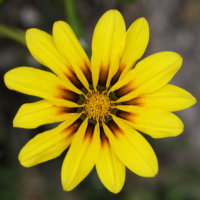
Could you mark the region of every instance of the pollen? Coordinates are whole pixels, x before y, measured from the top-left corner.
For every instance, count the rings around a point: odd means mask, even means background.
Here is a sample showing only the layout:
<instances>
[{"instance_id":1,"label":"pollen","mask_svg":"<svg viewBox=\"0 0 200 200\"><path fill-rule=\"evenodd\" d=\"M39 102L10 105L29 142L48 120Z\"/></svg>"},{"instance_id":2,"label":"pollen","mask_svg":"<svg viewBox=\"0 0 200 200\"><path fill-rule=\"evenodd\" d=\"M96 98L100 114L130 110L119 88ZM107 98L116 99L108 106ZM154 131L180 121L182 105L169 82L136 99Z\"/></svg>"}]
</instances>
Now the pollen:
<instances>
[{"instance_id":1,"label":"pollen","mask_svg":"<svg viewBox=\"0 0 200 200\"><path fill-rule=\"evenodd\" d=\"M92 92L87 94L87 98L85 102L85 105L84 110L87 116L91 119L98 121L105 121L105 119L110 113L114 105L108 96L106 92L92 91Z\"/></svg>"}]
</instances>

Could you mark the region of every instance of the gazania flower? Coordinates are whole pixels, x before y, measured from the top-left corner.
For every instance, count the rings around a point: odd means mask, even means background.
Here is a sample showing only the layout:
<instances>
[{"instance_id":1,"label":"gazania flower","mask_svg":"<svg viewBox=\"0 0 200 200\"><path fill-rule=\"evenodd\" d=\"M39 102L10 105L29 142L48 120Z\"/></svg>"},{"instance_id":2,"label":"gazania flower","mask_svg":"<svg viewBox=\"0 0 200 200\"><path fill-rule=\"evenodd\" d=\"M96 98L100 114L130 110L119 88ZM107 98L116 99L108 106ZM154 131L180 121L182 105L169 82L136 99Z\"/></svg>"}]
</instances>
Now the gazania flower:
<instances>
[{"instance_id":1,"label":"gazania flower","mask_svg":"<svg viewBox=\"0 0 200 200\"><path fill-rule=\"evenodd\" d=\"M183 124L179 118L171 112L181 110L195 104L196 100L190 93L176 86L167 84L172 78L182 65L182 57L176 53L170 52L156 53L135 64L142 56L147 46L149 38L149 29L147 21L143 18L136 20L130 27L127 32L123 18L117 10L110 10L103 15L98 22L95 29L92 42L92 57L90 61L78 41L72 30L67 23L60 21L56 22L53 27L53 36L37 29L29 29L26 33L27 45L32 55L42 64L51 69L53 73L29 67L20 67L7 72L4 78L7 88L31 95L40 97L44 99L34 103L23 104L13 121L14 127L27 128L35 128L41 125L57 122L63 122L55 128L39 134L32 139L24 146L19 155L19 162L27 168L57 157L69 147L68 151L63 163L61 176L64 190L69 191L76 187L90 172L95 165L99 177L101 181L110 192L117 193L122 189L125 179L125 166L139 176L152 177L158 173L158 164L156 156L151 146L137 130L149 135L154 138L161 138L179 135L183 130Z\"/></svg>"}]
</instances>

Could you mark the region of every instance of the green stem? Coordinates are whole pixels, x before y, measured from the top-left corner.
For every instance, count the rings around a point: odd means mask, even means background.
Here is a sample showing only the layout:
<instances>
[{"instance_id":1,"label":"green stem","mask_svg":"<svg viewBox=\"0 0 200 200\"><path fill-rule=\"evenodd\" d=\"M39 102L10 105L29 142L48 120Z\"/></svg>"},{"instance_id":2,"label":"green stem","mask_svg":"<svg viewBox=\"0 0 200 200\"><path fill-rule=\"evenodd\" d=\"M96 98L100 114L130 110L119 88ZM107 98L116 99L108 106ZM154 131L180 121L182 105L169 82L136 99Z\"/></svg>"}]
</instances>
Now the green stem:
<instances>
[{"instance_id":1,"label":"green stem","mask_svg":"<svg viewBox=\"0 0 200 200\"><path fill-rule=\"evenodd\" d=\"M25 32L21 30L15 28L11 28L6 26L2 24L0 24L0 37L4 37L12 39L26 46L25 36Z\"/></svg>"},{"instance_id":2,"label":"green stem","mask_svg":"<svg viewBox=\"0 0 200 200\"><path fill-rule=\"evenodd\" d=\"M80 19L78 12L77 5L77 0L64 0L64 2L66 17L67 21L73 30L78 39L83 39L83 32L81 24Z\"/></svg>"}]
</instances>

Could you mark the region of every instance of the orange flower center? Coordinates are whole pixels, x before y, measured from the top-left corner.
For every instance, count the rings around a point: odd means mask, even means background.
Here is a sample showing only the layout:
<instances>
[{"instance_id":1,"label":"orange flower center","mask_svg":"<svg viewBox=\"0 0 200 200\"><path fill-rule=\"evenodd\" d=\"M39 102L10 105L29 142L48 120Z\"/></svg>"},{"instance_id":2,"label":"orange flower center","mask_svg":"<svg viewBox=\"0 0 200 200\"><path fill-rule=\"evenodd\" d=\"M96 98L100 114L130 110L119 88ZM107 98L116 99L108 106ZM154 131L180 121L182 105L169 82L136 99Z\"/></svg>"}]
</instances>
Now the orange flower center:
<instances>
[{"instance_id":1,"label":"orange flower center","mask_svg":"<svg viewBox=\"0 0 200 200\"><path fill-rule=\"evenodd\" d=\"M92 93L88 93L87 95L88 99L86 99L85 104L84 110L87 116L91 119L98 121L105 121L105 119L110 113L112 109L113 104L114 105L108 96L107 93L103 92L96 91L92 91Z\"/></svg>"}]
</instances>

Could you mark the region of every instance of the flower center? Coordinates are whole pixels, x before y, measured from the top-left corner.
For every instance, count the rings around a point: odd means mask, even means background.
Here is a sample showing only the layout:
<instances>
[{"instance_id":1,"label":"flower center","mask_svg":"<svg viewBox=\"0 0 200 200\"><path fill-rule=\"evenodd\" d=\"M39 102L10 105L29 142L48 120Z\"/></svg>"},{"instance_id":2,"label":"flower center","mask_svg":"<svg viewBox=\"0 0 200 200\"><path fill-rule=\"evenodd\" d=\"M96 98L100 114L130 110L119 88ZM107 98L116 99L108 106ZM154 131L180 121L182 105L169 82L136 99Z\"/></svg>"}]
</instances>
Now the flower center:
<instances>
[{"instance_id":1,"label":"flower center","mask_svg":"<svg viewBox=\"0 0 200 200\"><path fill-rule=\"evenodd\" d=\"M85 104L84 110L87 116L91 119L98 121L105 121L105 117L107 117L110 113L113 105L114 105L111 101L107 94L108 93L96 91L92 91L92 93L88 93L87 95L88 99L86 99Z\"/></svg>"}]
</instances>

